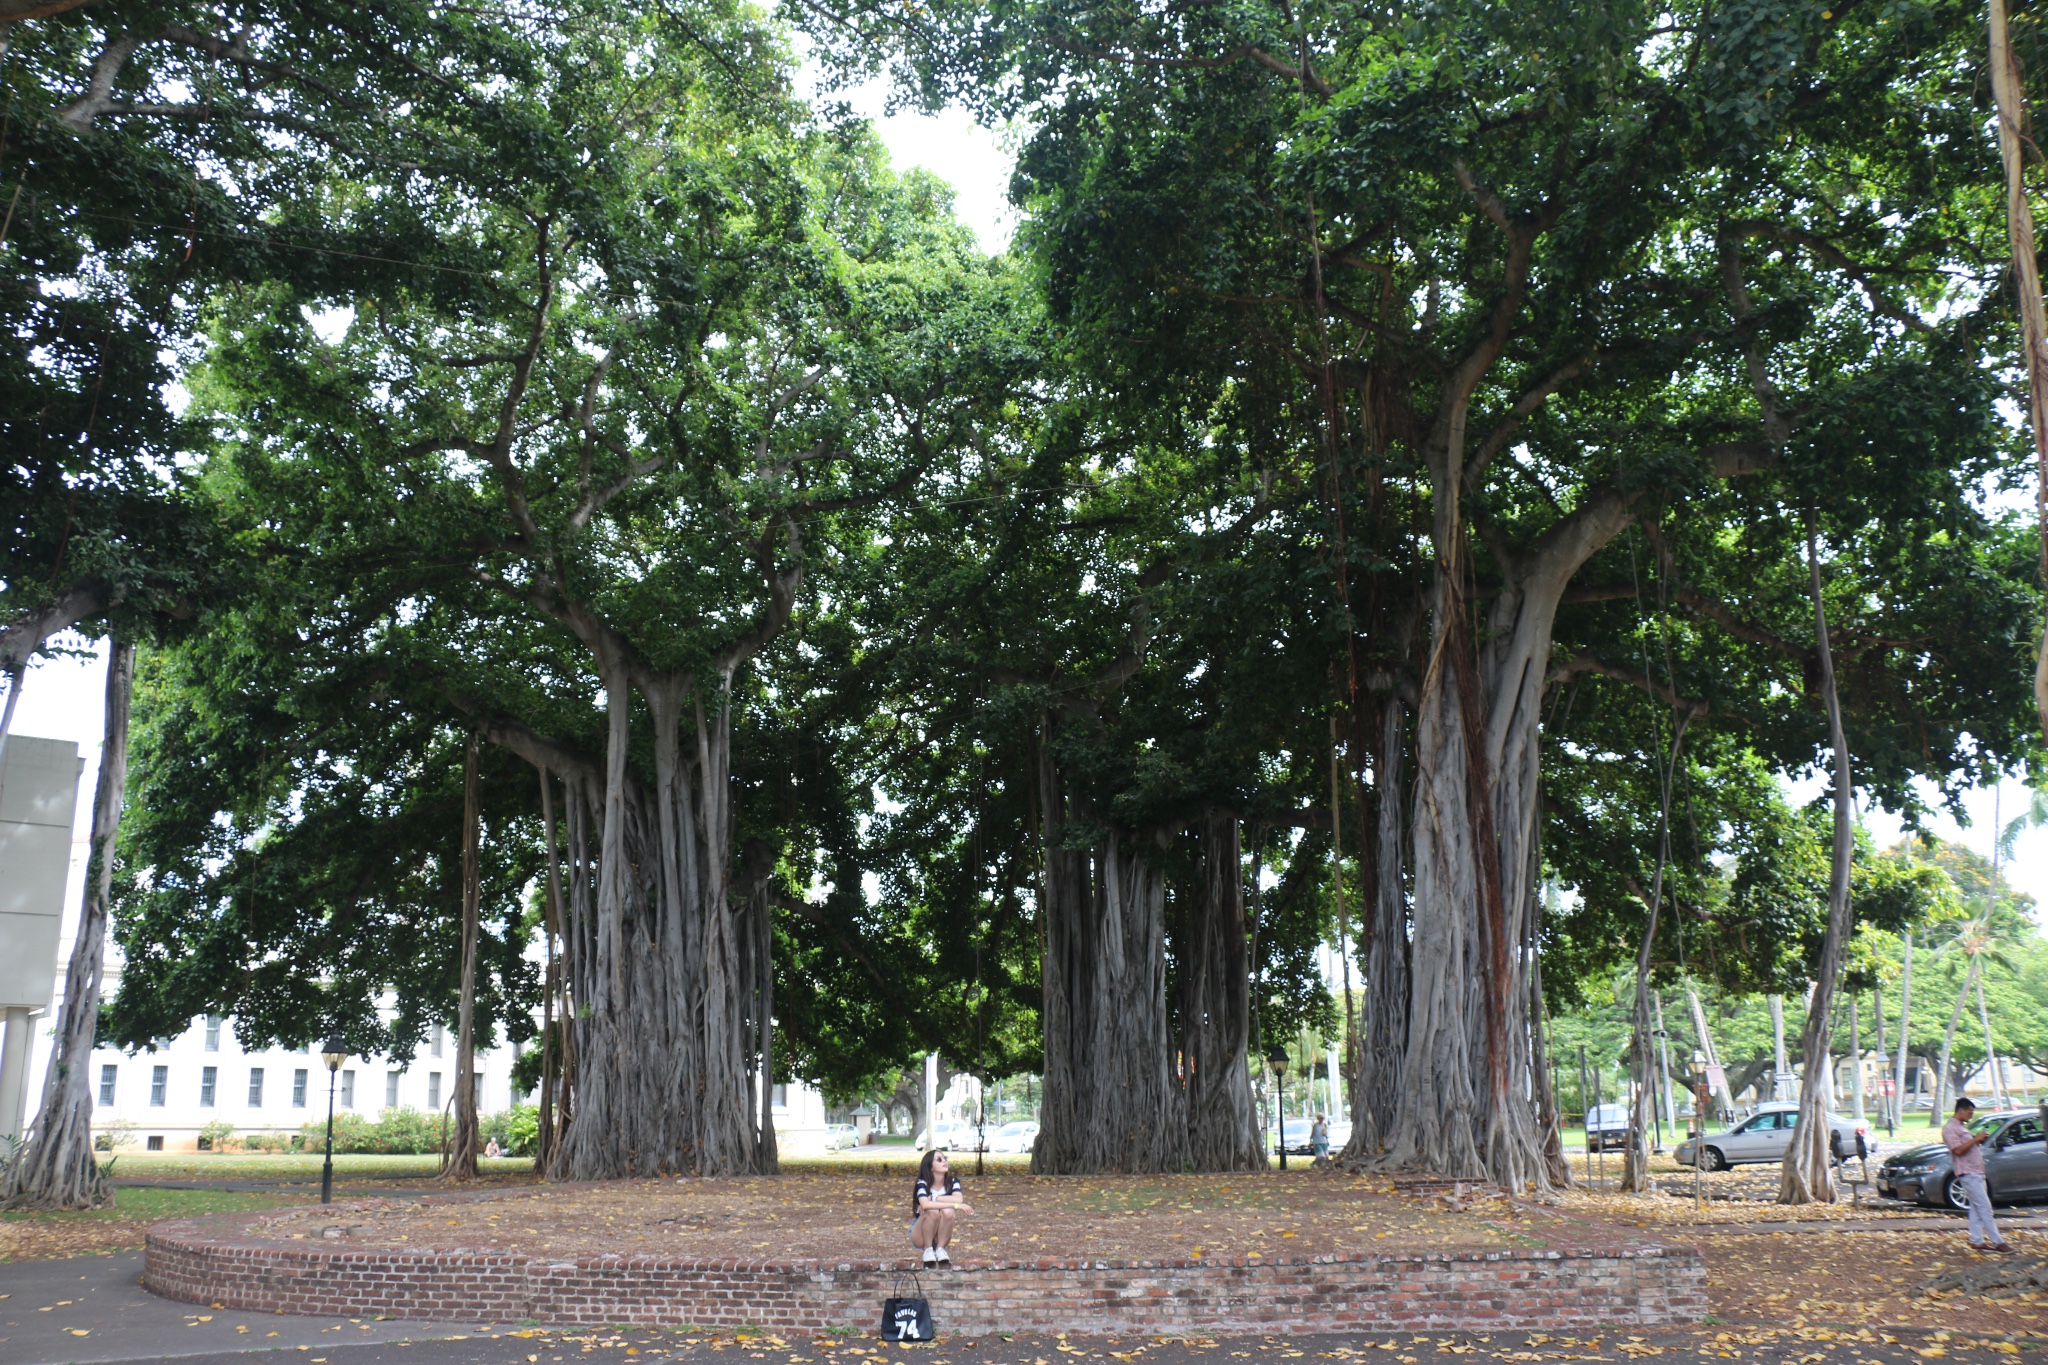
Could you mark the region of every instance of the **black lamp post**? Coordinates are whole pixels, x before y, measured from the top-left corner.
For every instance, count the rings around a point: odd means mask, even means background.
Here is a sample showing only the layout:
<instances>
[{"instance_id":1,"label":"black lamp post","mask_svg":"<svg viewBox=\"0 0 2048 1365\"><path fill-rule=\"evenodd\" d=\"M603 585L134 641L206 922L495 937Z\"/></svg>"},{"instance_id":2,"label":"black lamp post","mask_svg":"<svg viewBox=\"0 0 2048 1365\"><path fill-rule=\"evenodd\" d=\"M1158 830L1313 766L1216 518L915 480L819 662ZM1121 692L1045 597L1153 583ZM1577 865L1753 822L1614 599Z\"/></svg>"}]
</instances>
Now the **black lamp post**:
<instances>
[{"instance_id":1,"label":"black lamp post","mask_svg":"<svg viewBox=\"0 0 2048 1365\"><path fill-rule=\"evenodd\" d=\"M1276 1126L1278 1133L1278 1146L1281 1170L1287 1170L1287 1153L1284 1131L1285 1108L1284 1103L1284 1077L1288 1064L1288 1058L1284 1049L1276 1046L1266 1059L1275 1076Z\"/></svg>"},{"instance_id":2,"label":"black lamp post","mask_svg":"<svg viewBox=\"0 0 2048 1365\"><path fill-rule=\"evenodd\" d=\"M340 1034L332 1034L323 1042L323 1060L330 1073L330 1090L326 1140L326 1150L321 1183L321 1203L331 1203L333 1173L332 1156L335 1086L339 1070L347 1055L346 1041Z\"/></svg>"}]
</instances>

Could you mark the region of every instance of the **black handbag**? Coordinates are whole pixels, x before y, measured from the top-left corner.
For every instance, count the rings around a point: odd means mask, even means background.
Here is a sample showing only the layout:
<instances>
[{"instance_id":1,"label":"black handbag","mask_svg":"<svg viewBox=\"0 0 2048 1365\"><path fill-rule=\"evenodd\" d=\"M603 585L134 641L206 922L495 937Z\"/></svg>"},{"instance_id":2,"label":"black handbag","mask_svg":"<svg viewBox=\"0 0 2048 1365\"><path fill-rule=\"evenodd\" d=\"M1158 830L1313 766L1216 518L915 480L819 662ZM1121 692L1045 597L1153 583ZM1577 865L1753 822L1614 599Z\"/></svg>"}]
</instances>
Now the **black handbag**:
<instances>
[{"instance_id":1,"label":"black handbag","mask_svg":"<svg viewBox=\"0 0 2048 1365\"><path fill-rule=\"evenodd\" d=\"M884 1300L881 1335L884 1340L901 1341L930 1341L934 1334L930 1305L924 1294L921 1279L915 1271L895 1276L891 1295ZM906 1277L910 1282L914 1293L905 1296L903 1292Z\"/></svg>"}]
</instances>

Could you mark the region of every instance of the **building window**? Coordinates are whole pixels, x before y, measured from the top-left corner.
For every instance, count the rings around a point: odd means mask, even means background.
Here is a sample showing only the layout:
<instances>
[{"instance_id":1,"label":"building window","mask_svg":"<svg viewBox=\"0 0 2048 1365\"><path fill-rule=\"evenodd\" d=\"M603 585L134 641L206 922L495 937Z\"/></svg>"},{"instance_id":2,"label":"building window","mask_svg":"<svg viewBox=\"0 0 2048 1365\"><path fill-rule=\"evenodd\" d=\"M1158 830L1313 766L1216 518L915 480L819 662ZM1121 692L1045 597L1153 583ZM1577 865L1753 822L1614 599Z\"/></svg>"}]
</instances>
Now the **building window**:
<instances>
[{"instance_id":1,"label":"building window","mask_svg":"<svg viewBox=\"0 0 2048 1365\"><path fill-rule=\"evenodd\" d=\"M431 1054L436 1057L443 1056L444 1036L444 1027L438 1023L433 1026L430 1043Z\"/></svg>"},{"instance_id":2,"label":"building window","mask_svg":"<svg viewBox=\"0 0 2048 1365\"><path fill-rule=\"evenodd\" d=\"M99 1091L99 1104L103 1106L112 1106L115 1101L115 1092L117 1069L116 1064L102 1064Z\"/></svg>"},{"instance_id":3,"label":"building window","mask_svg":"<svg viewBox=\"0 0 2048 1365\"><path fill-rule=\"evenodd\" d=\"M250 1108L261 1108L263 1103L264 1069L259 1067L251 1069L249 1077L248 1104Z\"/></svg>"},{"instance_id":4,"label":"building window","mask_svg":"<svg viewBox=\"0 0 2048 1365\"><path fill-rule=\"evenodd\" d=\"M222 1016L210 1013L206 1018L205 1025L204 1048L208 1051L220 1051Z\"/></svg>"},{"instance_id":5,"label":"building window","mask_svg":"<svg viewBox=\"0 0 2048 1365\"><path fill-rule=\"evenodd\" d=\"M428 1105L430 1110L439 1110L441 1106L441 1072L430 1072L428 1084Z\"/></svg>"},{"instance_id":6,"label":"building window","mask_svg":"<svg viewBox=\"0 0 2048 1365\"><path fill-rule=\"evenodd\" d=\"M399 1104L400 1072L392 1071L386 1073L385 1096L385 1107L391 1109L397 1108Z\"/></svg>"},{"instance_id":7,"label":"building window","mask_svg":"<svg viewBox=\"0 0 2048 1365\"><path fill-rule=\"evenodd\" d=\"M167 1065L156 1065L153 1069L150 1099L151 1107L163 1107L166 1103L168 1069Z\"/></svg>"},{"instance_id":8,"label":"building window","mask_svg":"<svg viewBox=\"0 0 2048 1365\"><path fill-rule=\"evenodd\" d=\"M162 1135L151 1135L146 1138L146 1151L164 1151L164 1139Z\"/></svg>"},{"instance_id":9,"label":"building window","mask_svg":"<svg viewBox=\"0 0 2048 1365\"><path fill-rule=\"evenodd\" d=\"M354 1092L355 1072L351 1069L341 1071L340 1100L341 1107L351 1109L355 1108Z\"/></svg>"},{"instance_id":10,"label":"building window","mask_svg":"<svg viewBox=\"0 0 2048 1365\"><path fill-rule=\"evenodd\" d=\"M214 1066L207 1066L202 1069L202 1080L200 1090L200 1107L213 1107L215 1103L217 1075L218 1068Z\"/></svg>"},{"instance_id":11,"label":"building window","mask_svg":"<svg viewBox=\"0 0 2048 1365\"><path fill-rule=\"evenodd\" d=\"M293 1107L306 1108L308 1073L304 1068L294 1069L293 1077L292 1102Z\"/></svg>"},{"instance_id":12,"label":"building window","mask_svg":"<svg viewBox=\"0 0 2048 1365\"><path fill-rule=\"evenodd\" d=\"M771 1104L774 1109L787 1109L787 1084L776 1084L771 1087Z\"/></svg>"}]
</instances>

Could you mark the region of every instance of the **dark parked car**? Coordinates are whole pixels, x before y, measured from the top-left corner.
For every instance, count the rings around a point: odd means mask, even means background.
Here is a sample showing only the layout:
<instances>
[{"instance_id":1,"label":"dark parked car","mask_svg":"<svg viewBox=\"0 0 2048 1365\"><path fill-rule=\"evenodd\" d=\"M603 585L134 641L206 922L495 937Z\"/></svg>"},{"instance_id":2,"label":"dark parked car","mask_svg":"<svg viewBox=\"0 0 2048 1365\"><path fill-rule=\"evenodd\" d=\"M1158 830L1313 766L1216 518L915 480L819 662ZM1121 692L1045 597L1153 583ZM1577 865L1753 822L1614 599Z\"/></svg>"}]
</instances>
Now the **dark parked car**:
<instances>
[{"instance_id":1,"label":"dark parked car","mask_svg":"<svg viewBox=\"0 0 2048 1365\"><path fill-rule=\"evenodd\" d=\"M1624 1103L1598 1104L1587 1114L1585 1124L1586 1150L1593 1153L1610 1147L1626 1149L1631 1128L1630 1106Z\"/></svg>"},{"instance_id":2,"label":"dark parked car","mask_svg":"<svg viewBox=\"0 0 2048 1365\"><path fill-rule=\"evenodd\" d=\"M2037 1109L1999 1111L1974 1118L1970 1130L1993 1135L1983 1147L1987 1188L1994 1202L2009 1203L2027 1199L2048 1198L2048 1158ZM1879 1195L1926 1204L1963 1208L1962 1192L1953 1179L1951 1155L1939 1141L1907 1150L1887 1160L1880 1169L1875 1186Z\"/></svg>"}]
</instances>

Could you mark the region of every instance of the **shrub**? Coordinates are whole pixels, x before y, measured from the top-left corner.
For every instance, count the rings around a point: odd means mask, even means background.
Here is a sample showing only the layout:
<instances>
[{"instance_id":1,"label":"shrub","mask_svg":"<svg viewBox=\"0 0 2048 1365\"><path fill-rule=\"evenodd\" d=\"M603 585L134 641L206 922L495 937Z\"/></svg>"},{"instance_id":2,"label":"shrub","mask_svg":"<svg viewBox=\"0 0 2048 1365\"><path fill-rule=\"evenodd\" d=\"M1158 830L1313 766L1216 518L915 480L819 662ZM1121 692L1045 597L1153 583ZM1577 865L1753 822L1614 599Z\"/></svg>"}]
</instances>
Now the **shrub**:
<instances>
[{"instance_id":1,"label":"shrub","mask_svg":"<svg viewBox=\"0 0 2048 1365\"><path fill-rule=\"evenodd\" d=\"M299 1134L272 1131L245 1135L242 1139L242 1145L247 1151L274 1154L292 1151L299 1142Z\"/></svg>"},{"instance_id":2,"label":"shrub","mask_svg":"<svg viewBox=\"0 0 2048 1365\"><path fill-rule=\"evenodd\" d=\"M480 1142L486 1144L496 1137L504 1156L530 1156L535 1152L538 1124L538 1108L532 1105L515 1104L512 1109L480 1118Z\"/></svg>"},{"instance_id":3,"label":"shrub","mask_svg":"<svg viewBox=\"0 0 2048 1365\"><path fill-rule=\"evenodd\" d=\"M95 1135L94 1146L97 1151L116 1152L133 1145L133 1136L139 1126L134 1120L117 1117L106 1122L99 1133Z\"/></svg>"},{"instance_id":4,"label":"shrub","mask_svg":"<svg viewBox=\"0 0 2048 1365\"><path fill-rule=\"evenodd\" d=\"M207 1123L201 1128L199 1136L199 1149L205 1151L223 1152L231 1149L235 1144L235 1130L234 1125L224 1120L216 1119Z\"/></svg>"}]
</instances>

